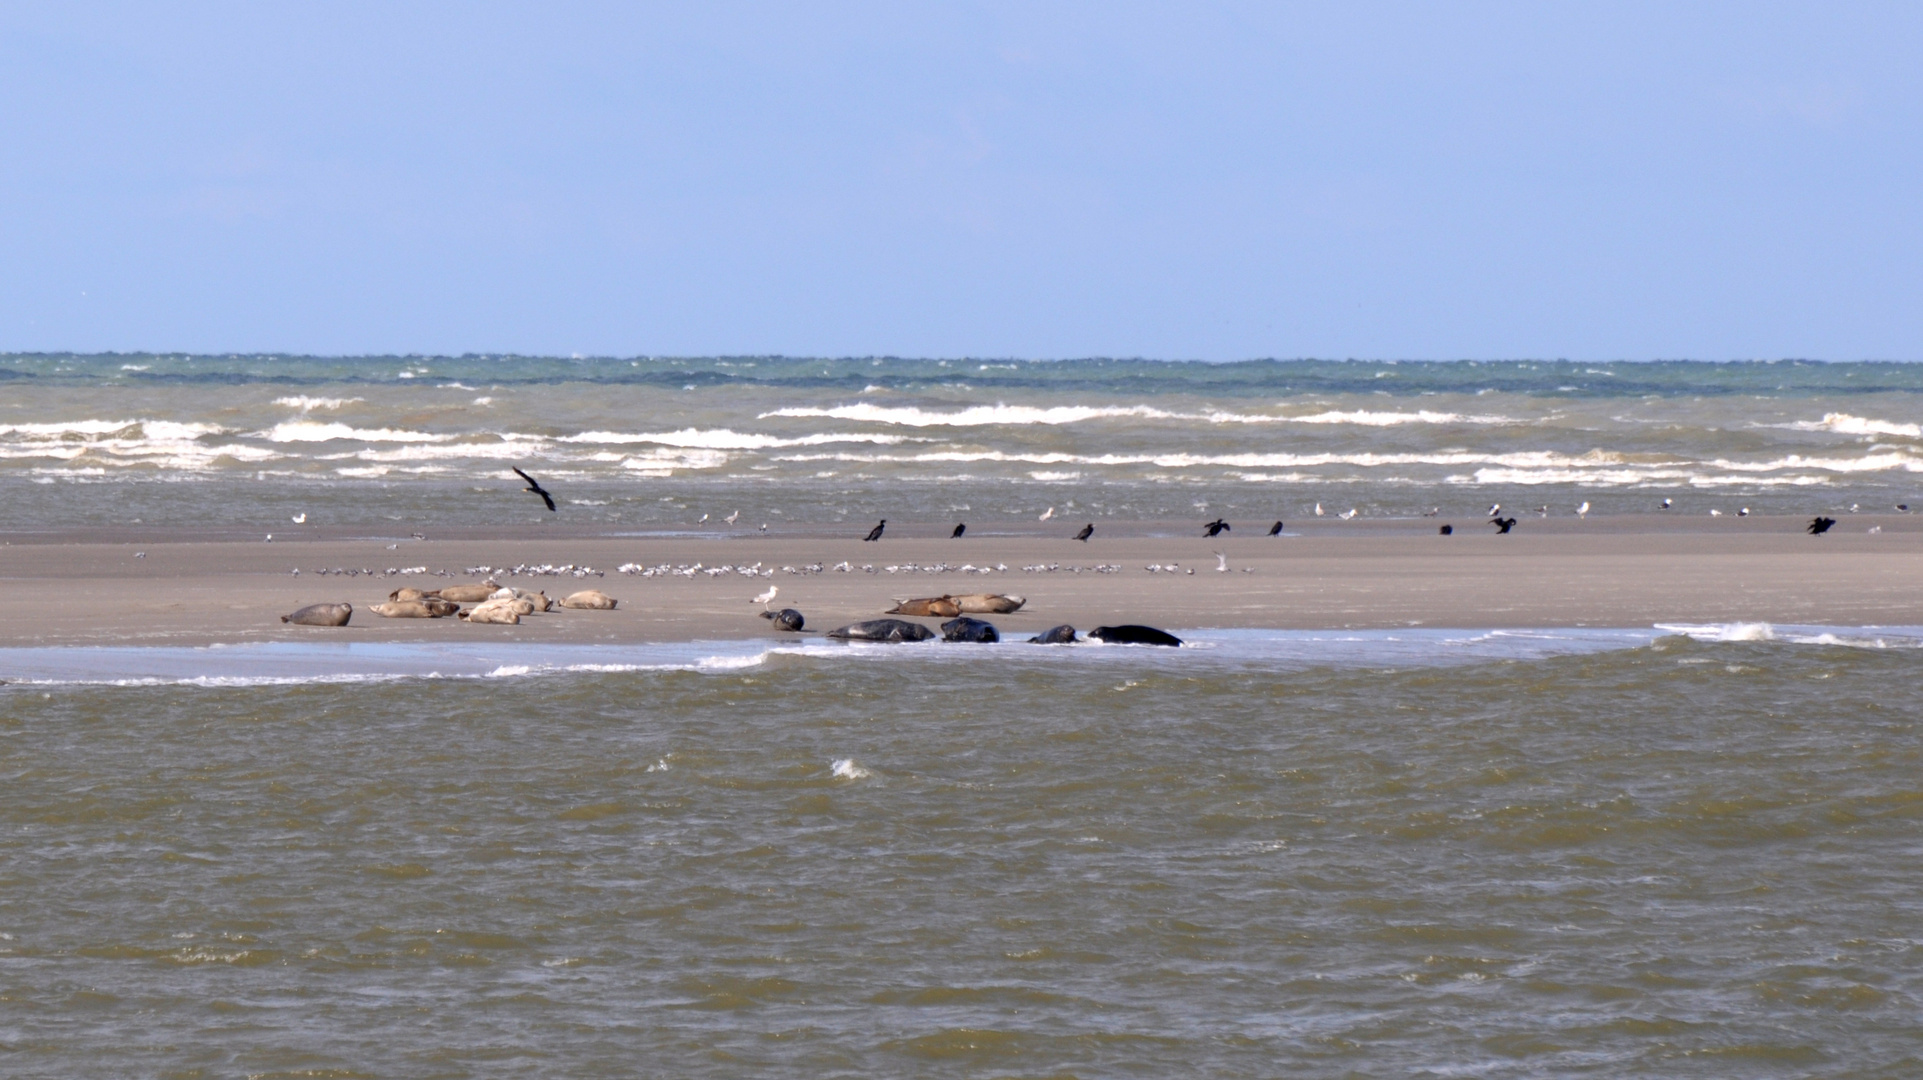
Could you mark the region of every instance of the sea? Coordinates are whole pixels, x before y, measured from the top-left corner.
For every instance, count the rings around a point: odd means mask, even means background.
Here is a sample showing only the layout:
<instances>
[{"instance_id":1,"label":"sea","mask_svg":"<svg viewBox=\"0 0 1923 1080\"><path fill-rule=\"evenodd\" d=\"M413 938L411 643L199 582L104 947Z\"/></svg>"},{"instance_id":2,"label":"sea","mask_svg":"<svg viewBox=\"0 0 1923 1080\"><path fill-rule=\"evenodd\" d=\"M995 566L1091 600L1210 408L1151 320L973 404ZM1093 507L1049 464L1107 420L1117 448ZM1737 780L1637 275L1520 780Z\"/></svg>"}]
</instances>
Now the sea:
<instances>
[{"instance_id":1,"label":"sea","mask_svg":"<svg viewBox=\"0 0 1923 1080\"><path fill-rule=\"evenodd\" d=\"M1759 624L1324 631L1175 627L1183 647L692 641L630 646L286 642L174 647L0 649L0 1074L9 1077L1910 1077L1923 1064L1923 628ZM285 527L291 515L372 536L420 526L524 526L545 513L507 466L540 477L572 524L627 535L817 528L878 518L1033 525L1043 511L1186 528L1204 516L1479 514L1489 502L1599 515L1897 513L1923 461L1923 367L1871 363L1255 362L13 355L0 357L0 484L12 537L113 528Z\"/></svg>"}]
</instances>

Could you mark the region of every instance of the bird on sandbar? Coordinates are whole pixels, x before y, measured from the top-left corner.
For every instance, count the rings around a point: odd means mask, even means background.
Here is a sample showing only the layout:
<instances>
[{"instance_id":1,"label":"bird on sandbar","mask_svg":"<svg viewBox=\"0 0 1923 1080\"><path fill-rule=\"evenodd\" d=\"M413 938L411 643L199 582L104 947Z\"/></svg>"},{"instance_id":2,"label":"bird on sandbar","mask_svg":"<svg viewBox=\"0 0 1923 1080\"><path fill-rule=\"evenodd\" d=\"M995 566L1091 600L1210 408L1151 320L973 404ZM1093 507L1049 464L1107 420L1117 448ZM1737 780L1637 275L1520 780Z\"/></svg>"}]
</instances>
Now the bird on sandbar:
<instances>
[{"instance_id":1,"label":"bird on sandbar","mask_svg":"<svg viewBox=\"0 0 1923 1080\"><path fill-rule=\"evenodd\" d=\"M1356 517L1360 511L1353 507L1349 510L1337 515L1340 520L1350 520Z\"/></svg>"},{"instance_id":2,"label":"bird on sandbar","mask_svg":"<svg viewBox=\"0 0 1923 1080\"><path fill-rule=\"evenodd\" d=\"M1671 498L1665 498L1661 500L1658 508L1661 510L1671 509L1673 504Z\"/></svg>"},{"instance_id":3,"label":"bird on sandbar","mask_svg":"<svg viewBox=\"0 0 1923 1080\"><path fill-rule=\"evenodd\" d=\"M1324 511L1321 504L1319 502L1314 505L1313 512L1315 516L1324 516Z\"/></svg>"},{"instance_id":4,"label":"bird on sandbar","mask_svg":"<svg viewBox=\"0 0 1923 1080\"><path fill-rule=\"evenodd\" d=\"M1232 527L1223 519L1219 518L1205 525L1205 536L1211 538L1218 536L1221 532L1230 531Z\"/></svg>"},{"instance_id":5,"label":"bird on sandbar","mask_svg":"<svg viewBox=\"0 0 1923 1080\"><path fill-rule=\"evenodd\" d=\"M1086 525L1074 535L1073 539L1086 543L1093 533L1094 529L1092 523Z\"/></svg>"},{"instance_id":6,"label":"bird on sandbar","mask_svg":"<svg viewBox=\"0 0 1923 1080\"><path fill-rule=\"evenodd\" d=\"M1225 553L1217 551L1212 553L1218 558L1218 566L1217 568L1219 573L1225 573L1228 571L1227 558Z\"/></svg>"},{"instance_id":7,"label":"bird on sandbar","mask_svg":"<svg viewBox=\"0 0 1923 1080\"><path fill-rule=\"evenodd\" d=\"M1575 511L1579 518L1585 518L1590 509L1590 503L1584 500Z\"/></svg>"},{"instance_id":8,"label":"bird on sandbar","mask_svg":"<svg viewBox=\"0 0 1923 1080\"><path fill-rule=\"evenodd\" d=\"M291 521L296 524L304 524L308 515L304 512L291 517Z\"/></svg>"},{"instance_id":9,"label":"bird on sandbar","mask_svg":"<svg viewBox=\"0 0 1923 1080\"><path fill-rule=\"evenodd\" d=\"M1054 507L1051 506L1042 513L1037 520L1042 521L1046 521L1052 518L1055 512Z\"/></svg>"},{"instance_id":10,"label":"bird on sandbar","mask_svg":"<svg viewBox=\"0 0 1923 1080\"><path fill-rule=\"evenodd\" d=\"M1272 526L1266 535L1271 536L1279 536L1282 532L1284 527L1284 523L1278 519Z\"/></svg>"},{"instance_id":11,"label":"bird on sandbar","mask_svg":"<svg viewBox=\"0 0 1923 1080\"><path fill-rule=\"evenodd\" d=\"M751 599L749 603L759 603L766 608L776 597L779 591L778 586L770 586L768 590Z\"/></svg>"},{"instance_id":12,"label":"bird on sandbar","mask_svg":"<svg viewBox=\"0 0 1923 1080\"><path fill-rule=\"evenodd\" d=\"M967 527L965 523L958 523L955 527L951 534L951 539L960 538L964 535Z\"/></svg>"},{"instance_id":13,"label":"bird on sandbar","mask_svg":"<svg viewBox=\"0 0 1923 1080\"><path fill-rule=\"evenodd\" d=\"M535 479L518 467L509 467L528 484L525 490L539 495L543 500L550 512L556 511L556 505L550 493L542 487Z\"/></svg>"},{"instance_id":14,"label":"bird on sandbar","mask_svg":"<svg viewBox=\"0 0 1923 1080\"><path fill-rule=\"evenodd\" d=\"M1518 521L1514 517L1508 518L1493 518L1488 522L1498 528L1498 535L1508 534Z\"/></svg>"},{"instance_id":15,"label":"bird on sandbar","mask_svg":"<svg viewBox=\"0 0 1923 1080\"><path fill-rule=\"evenodd\" d=\"M736 510L724 519L725 523L732 525L740 518L740 512Z\"/></svg>"},{"instance_id":16,"label":"bird on sandbar","mask_svg":"<svg viewBox=\"0 0 1923 1080\"><path fill-rule=\"evenodd\" d=\"M870 542L877 541L882 537L886 523L886 519L881 519L877 525L864 537L864 542Z\"/></svg>"},{"instance_id":17,"label":"bird on sandbar","mask_svg":"<svg viewBox=\"0 0 1923 1080\"><path fill-rule=\"evenodd\" d=\"M1837 523L1834 518L1823 516L1816 516L1807 527L1807 532L1812 535L1821 535L1826 532Z\"/></svg>"}]
</instances>

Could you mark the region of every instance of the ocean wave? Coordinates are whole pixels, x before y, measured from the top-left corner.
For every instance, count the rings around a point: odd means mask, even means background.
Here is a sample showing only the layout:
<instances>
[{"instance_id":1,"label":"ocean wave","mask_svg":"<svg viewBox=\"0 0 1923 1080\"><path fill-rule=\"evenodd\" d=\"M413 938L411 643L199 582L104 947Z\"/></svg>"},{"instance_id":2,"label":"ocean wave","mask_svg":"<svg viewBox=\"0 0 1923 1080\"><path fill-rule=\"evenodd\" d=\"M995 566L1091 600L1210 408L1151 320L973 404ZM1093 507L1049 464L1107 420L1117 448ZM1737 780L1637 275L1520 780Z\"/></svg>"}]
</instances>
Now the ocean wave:
<instances>
[{"instance_id":1,"label":"ocean wave","mask_svg":"<svg viewBox=\"0 0 1923 1080\"><path fill-rule=\"evenodd\" d=\"M19 436L43 439L63 439L71 436L90 437L112 436L125 441L152 440L185 441L209 435L228 434L230 429L214 424L150 420L89 420L12 424L0 424L0 436Z\"/></svg>"},{"instance_id":2,"label":"ocean wave","mask_svg":"<svg viewBox=\"0 0 1923 1080\"><path fill-rule=\"evenodd\" d=\"M367 429L353 427L344 423L297 420L280 423L257 436L273 442L319 442L341 440L368 442L444 442L455 438L450 435L386 428Z\"/></svg>"},{"instance_id":3,"label":"ocean wave","mask_svg":"<svg viewBox=\"0 0 1923 1080\"><path fill-rule=\"evenodd\" d=\"M1551 467L1592 468L1624 464L1622 456L1601 450L1575 455L1546 451L1526 451L1503 454L1456 451L1429 453L1287 453L1200 454L1188 452L1090 455L1054 452L956 451L903 454L836 453L776 455L773 460L788 462L830 461L877 464L1004 462L1027 465L1089 465L1096 466L1147 465L1166 468L1222 466L1240 468L1291 468L1342 465L1369 467L1407 465L1467 465L1488 464L1527 468Z\"/></svg>"},{"instance_id":4,"label":"ocean wave","mask_svg":"<svg viewBox=\"0 0 1923 1080\"><path fill-rule=\"evenodd\" d=\"M1822 431L1854 435L1887 435L1914 438L1923 438L1923 424L1897 422L1861 417L1845 413L1827 413L1818 421L1798 421L1774 426L1791 430L1806 431Z\"/></svg>"},{"instance_id":5,"label":"ocean wave","mask_svg":"<svg viewBox=\"0 0 1923 1080\"><path fill-rule=\"evenodd\" d=\"M1844 627L1771 624L1764 622L1732 622L1728 623L1694 624L1670 623L1656 625L1656 629L1710 643L1773 642L1801 645L1835 646L1874 649L1923 649L1923 627L1904 626L1890 627Z\"/></svg>"},{"instance_id":6,"label":"ocean wave","mask_svg":"<svg viewBox=\"0 0 1923 1080\"><path fill-rule=\"evenodd\" d=\"M1221 424L1263 424L1290 423L1389 426L1418 423L1495 425L1521 423L1513 418L1490 415L1472 415L1424 410L1410 411L1329 410L1304 415L1252 414L1221 411L1199 412L1175 412L1144 405L1122 406L1012 406L1004 403L970 407L952 412L934 412L911 406L893 407L860 402L831 408L803 407L783 408L760 414L759 418L826 418L919 427L937 426L1062 425L1101 419L1126 418L1190 420Z\"/></svg>"},{"instance_id":7,"label":"ocean wave","mask_svg":"<svg viewBox=\"0 0 1923 1080\"><path fill-rule=\"evenodd\" d=\"M708 429L687 428L672 432L630 433L596 430L558 438L558 442L618 445L644 443L687 448L718 449L760 449L845 443L866 443L892 445L906 441L906 437L865 433L825 433L789 438L760 434L735 432L729 429Z\"/></svg>"},{"instance_id":8,"label":"ocean wave","mask_svg":"<svg viewBox=\"0 0 1923 1080\"><path fill-rule=\"evenodd\" d=\"M350 403L360 403L366 399L359 397L344 398L330 397L315 397L300 395L282 397L274 399L272 404L296 408L304 412L320 409L339 409Z\"/></svg>"}]
</instances>

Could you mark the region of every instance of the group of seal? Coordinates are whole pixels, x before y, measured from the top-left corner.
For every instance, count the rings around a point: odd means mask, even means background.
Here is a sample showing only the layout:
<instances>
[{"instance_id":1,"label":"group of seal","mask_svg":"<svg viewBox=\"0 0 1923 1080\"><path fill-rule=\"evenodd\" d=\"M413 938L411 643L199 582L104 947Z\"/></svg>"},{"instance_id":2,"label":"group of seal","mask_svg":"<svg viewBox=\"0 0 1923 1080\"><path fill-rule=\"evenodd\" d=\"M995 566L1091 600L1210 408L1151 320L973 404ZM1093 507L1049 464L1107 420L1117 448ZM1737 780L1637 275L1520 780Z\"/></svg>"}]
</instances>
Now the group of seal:
<instances>
[{"instance_id":1,"label":"group of seal","mask_svg":"<svg viewBox=\"0 0 1923 1080\"><path fill-rule=\"evenodd\" d=\"M450 586L434 591L405 587L391 591L387 602L374 604L368 609L385 618L442 618L452 615L470 623L518 624L523 616L563 608L583 610L613 610L619 601L596 590L579 591L557 602L544 593L504 587L491 580L481 583ZM316 626L346 626L354 610L349 603L313 604L281 617L283 623ZM475 605L464 609L463 604Z\"/></svg>"},{"instance_id":2,"label":"group of seal","mask_svg":"<svg viewBox=\"0 0 1923 1080\"><path fill-rule=\"evenodd\" d=\"M898 600L895 607L885 613L946 618L964 614L1008 614L1019 610L1026 602L1025 597L1018 595L986 594L974 594L959 596L945 594L941 597Z\"/></svg>"}]
</instances>

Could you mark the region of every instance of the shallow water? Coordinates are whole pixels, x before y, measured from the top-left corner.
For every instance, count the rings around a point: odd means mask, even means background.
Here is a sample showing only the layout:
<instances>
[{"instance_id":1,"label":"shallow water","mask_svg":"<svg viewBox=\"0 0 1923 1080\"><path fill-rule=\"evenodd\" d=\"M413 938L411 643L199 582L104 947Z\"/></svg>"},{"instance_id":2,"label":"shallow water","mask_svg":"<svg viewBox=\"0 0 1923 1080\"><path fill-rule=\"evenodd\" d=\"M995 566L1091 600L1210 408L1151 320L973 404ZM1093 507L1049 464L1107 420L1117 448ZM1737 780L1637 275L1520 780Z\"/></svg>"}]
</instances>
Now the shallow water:
<instances>
[{"instance_id":1,"label":"shallow water","mask_svg":"<svg viewBox=\"0 0 1923 1080\"><path fill-rule=\"evenodd\" d=\"M0 1072L23 1076L1020 1075L1897 1076L1923 1070L1916 1026L1923 934L1922 684L1913 632L1715 627L1522 645L1465 658L1444 634L1356 641L1223 636L1209 650L1043 649L1028 663L998 649L798 650L704 669L692 650L665 669L277 685L6 685L0 704Z\"/></svg>"},{"instance_id":2,"label":"shallow water","mask_svg":"<svg viewBox=\"0 0 1923 1080\"><path fill-rule=\"evenodd\" d=\"M1877 510L1923 503L1923 369L1888 363L1394 363L1313 361L1186 364L1114 361L427 358L422 357L0 356L0 484L13 528L216 523L288 530L297 516L310 525L423 528L536 522L549 516L507 468L527 467L557 493L562 522L608 528L678 528L739 514L733 528L873 520L1029 523L1050 507L1083 520L1196 521L1198 514L1275 520L1352 511L1369 518L1480 511L1491 502L1567 515L1586 502L1599 514L1655 512L1664 497L1677 515Z\"/></svg>"}]
</instances>

